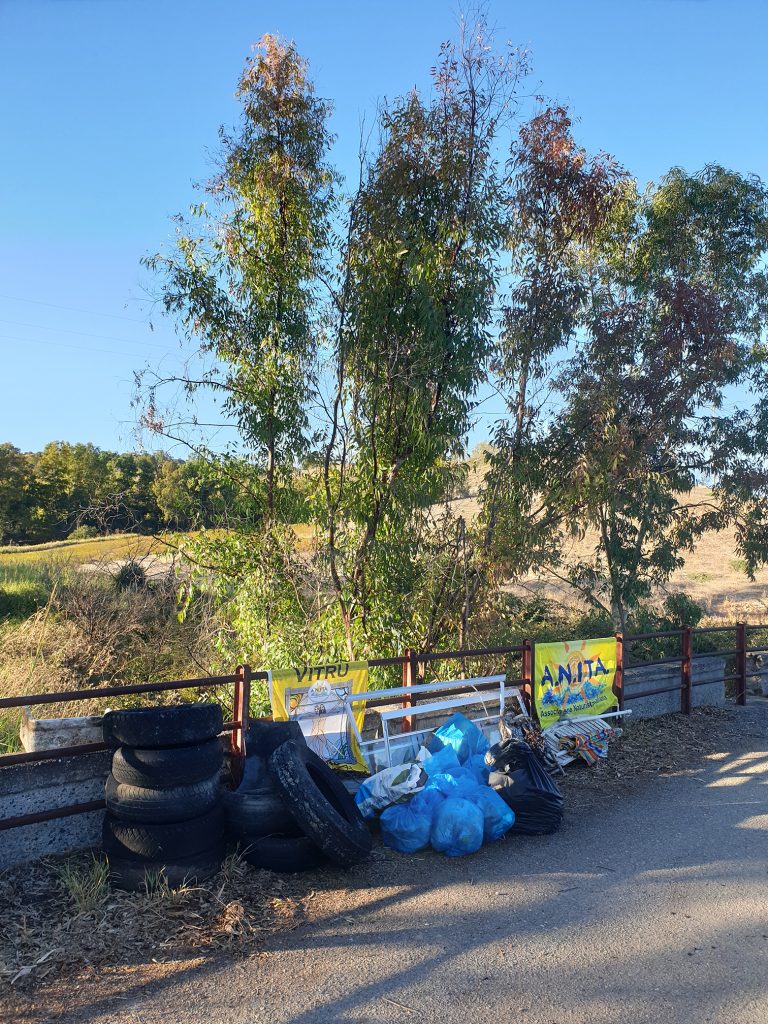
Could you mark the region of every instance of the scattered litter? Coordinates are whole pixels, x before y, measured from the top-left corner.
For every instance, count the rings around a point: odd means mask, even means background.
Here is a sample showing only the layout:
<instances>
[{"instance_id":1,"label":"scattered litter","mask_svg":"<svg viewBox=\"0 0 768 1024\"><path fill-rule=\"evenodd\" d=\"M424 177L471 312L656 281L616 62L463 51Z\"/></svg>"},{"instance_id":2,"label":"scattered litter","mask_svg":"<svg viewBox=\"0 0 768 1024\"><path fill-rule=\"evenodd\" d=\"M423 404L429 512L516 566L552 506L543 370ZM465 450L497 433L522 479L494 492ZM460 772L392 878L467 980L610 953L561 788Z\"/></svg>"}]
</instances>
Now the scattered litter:
<instances>
[{"instance_id":1,"label":"scattered litter","mask_svg":"<svg viewBox=\"0 0 768 1024\"><path fill-rule=\"evenodd\" d=\"M355 795L355 801L366 821L375 818L375 813L412 796L423 786L427 776L419 761L384 769L361 783Z\"/></svg>"}]
</instances>

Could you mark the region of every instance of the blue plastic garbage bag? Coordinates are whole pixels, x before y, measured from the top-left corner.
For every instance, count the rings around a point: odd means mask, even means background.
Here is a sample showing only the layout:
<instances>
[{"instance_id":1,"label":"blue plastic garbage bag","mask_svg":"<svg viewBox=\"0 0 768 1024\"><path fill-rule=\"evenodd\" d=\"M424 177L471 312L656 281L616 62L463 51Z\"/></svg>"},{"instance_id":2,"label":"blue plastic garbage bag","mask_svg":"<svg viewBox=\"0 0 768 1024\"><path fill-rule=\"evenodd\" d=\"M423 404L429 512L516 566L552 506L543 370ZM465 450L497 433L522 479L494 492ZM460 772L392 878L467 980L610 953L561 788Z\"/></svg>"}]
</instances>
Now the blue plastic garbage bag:
<instances>
[{"instance_id":1,"label":"blue plastic garbage bag","mask_svg":"<svg viewBox=\"0 0 768 1024\"><path fill-rule=\"evenodd\" d=\"M482 811L484 822L484 841L491 842L499 839L508 832L515 822L515 815L512 810L496 791L487 786L482 786L477 789L473 802Z\"/></svg>"},{"instance_id":2,"label":"blue plastic garbage bag","mask_svg":"<svg viewBox=\"0 0 768 1024\"><path fill-rule=\"evenodd\" d=\"M436 789L446 797L472 800L478 785L475 775L467 769L459 767L453 770L436 774L429 777L424 789Z\"/></svg>"},{"instance_id":3,"label":"blue plastic garbage bag","mask_svg":"<svg viewBox=\"0 0 768 1024\"><path fill-rule=\"evenodd\" d=\"M415 813L424 815L428 817L431 825L434 813L438 806L441 805L446 798L445 794L436 787L425 787L414 795L410 801L409 806Z\"/></svg>"},{"instance_id":4,"label":"blue plastic garbage bag","mask_svg":"<svg viewBox=\"0 0 768 1024\"><path fill-rule=\"evenodd\" d=\"M381 813L380 820L382 838L385 845L400 852L407 853L417 852L428 847L430 842L432 815L429 811L412 809L412 801L405 804L396 804L387 808Z\"/></svg>"},{"instance_id":5,"label":"blue plastic garbage bag","mask_svg":"<svg viewBox=\"0 0 768 1024\"><path fill-rule=\"evenodd\" d=\"M428 776L432 776L459 768L460 764L455 752L451 746L444 746L425 759L422 763L423 769Z\"/></svg>"},{"instance_id":6,"label":"blue plastic garbage bag","mask_svg":"<svg viewBox=\"0 0 768 1024\"><path fill-rule=\"evenodd\" d=\"M447 798L435 811L431 832L431 844L434 849L449 856L462 856L476 852L482 846L484 837L484 822L483 813L478 806L468 800L456 798Z\"/></svg>"},{"instance_id":7,"label":"blue plastic garbage bag","mask_svg":"<svg viewBox=\"0 0 768 1024\"><path fill-rule=\"evenodd\" d=\"M430 750L434 753L441 750L445 746L452 747L462 765L474 754L484 754L489 746L488 741L478 726L458 712L445 721L435 732L430 745Z\"/></svg>"},{"instance_id":8,"label":"blue plastic garbage bag","mask_svg":"<svg viewBox=\"0 0 768 1024\"><path fill-rule=\"evenodd\" d=\"M484 786L488 786L488 780L491 768L485 763L485 754L479 753L470 756L464 766L467 769L472 772L478 783Z\"/></svg>"}]
</instances>

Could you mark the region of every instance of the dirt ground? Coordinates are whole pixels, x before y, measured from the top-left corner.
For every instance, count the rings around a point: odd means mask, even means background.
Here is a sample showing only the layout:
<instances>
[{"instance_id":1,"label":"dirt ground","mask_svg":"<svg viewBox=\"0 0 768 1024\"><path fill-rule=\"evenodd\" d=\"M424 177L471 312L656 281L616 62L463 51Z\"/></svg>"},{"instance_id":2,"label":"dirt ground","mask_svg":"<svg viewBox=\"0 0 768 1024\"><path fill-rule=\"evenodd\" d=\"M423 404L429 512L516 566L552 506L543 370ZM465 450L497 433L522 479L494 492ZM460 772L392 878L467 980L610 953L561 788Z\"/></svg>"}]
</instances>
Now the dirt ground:
<instances>
[{"instance_id":1,"label":"dirt ground","mask_svg":"<svg viewBox=\"0 0 768 1024\"><path fill-rule=\"evenodd\" d=\"M405 857L376 844L371 860L348 873L330 870L285 878L237 865L206 890L154 909L162 925L152 922L151 902L137 896L134 911L145 924L131 923L130 906L119 901L80 926L50 920L44 939L70 946L68 955L54 954L10 985L7 974L0 994L1 1019L9 1024L151 1024L272 1021L287 1024L423 1020L485 1022L513 1019L553 1024L651 1020L756 1024L768 1018L763 966L768 952L768 891L764 847L768 807L768 702L755 700L745 709L698 709L692 716L633 723L597 769L574 765L563 782L567 813L564 827L552 837L509 837L470 858L454 860L427 853ZM37 880L19 888L6 912L16 923L28 911ZM10 957L7 917L0 957ZM193 918L212 912L213 930ZM93 935L82 956L82 933Z\"/></svg>"}]
</instances>

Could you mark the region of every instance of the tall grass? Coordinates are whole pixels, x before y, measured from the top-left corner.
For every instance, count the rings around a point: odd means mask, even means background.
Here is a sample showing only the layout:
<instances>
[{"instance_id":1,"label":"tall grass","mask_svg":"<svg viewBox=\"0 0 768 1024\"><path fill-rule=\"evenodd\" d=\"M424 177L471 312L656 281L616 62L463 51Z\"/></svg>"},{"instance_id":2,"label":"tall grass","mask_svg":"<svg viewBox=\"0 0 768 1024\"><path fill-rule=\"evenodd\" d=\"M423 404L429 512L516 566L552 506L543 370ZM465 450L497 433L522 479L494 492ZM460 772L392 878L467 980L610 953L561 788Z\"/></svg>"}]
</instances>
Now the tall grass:
<instances>
[{"instance_id":1,"label":"tall grass","mask_svg":"<svg viewBox=\"0 0 768 1024\"><path fill-rule=\"evenodd\" d=\"M73 859L56 866L55 871L62 888L78 913L90 913L98 909L106 900L109 893L109 868L106 859L92 855L92 860L84 866Z\"/></svg>"},{"instance_id":2,"label":"tall grass","mask_svg":"<svg viewBox=\"0 0 768 1024\"><path fill-rule=\"evenodd\" d=\"M19 728L21 713L17 708L11 711L0 713L0 754L14 753L22 749L19 732Z\"/></svg>"},{"instance_id":3,"label":"tall grass","mask_svg":"<svg viewBox=\"0 0 768 1024\"><path fill-rule=\"evenodd\" d=\"M74 541L63 541L37 545L0 547L0 622L23 620L45 605L50 596L54 581L84 562L108 564L111 559L140 558L151 553L165 554L164 546L155 537L130 534L117 534L102 538Z\"/></svg>"},{"instance_id":4,"label":"tall grass","mask_svg":"<svg viewBox=\"0 0 768 1024\"><path fill-rule=\"evenodd\" d=\"M50 596L52 584L52 573L50 564L40 560L27 563L7 563L0 557L0 620L23 620L45 605Z\"/></svg>"}]
</instances>

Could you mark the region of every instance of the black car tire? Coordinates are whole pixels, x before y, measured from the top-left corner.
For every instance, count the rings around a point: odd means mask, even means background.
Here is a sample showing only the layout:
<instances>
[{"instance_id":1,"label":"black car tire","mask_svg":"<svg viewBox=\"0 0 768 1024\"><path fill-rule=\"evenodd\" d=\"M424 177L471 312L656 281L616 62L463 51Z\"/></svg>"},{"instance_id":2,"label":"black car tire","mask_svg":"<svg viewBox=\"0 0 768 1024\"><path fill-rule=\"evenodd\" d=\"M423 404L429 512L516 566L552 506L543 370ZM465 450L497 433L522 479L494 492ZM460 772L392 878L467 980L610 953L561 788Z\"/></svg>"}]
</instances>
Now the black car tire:
<instances>
[{"instance_id":1,"label":"black car tire","mask_svg":"<svg viewBox=\"0 0 768 1024\"><path fill-rule=\"evenodd\" d=\"M185 786L162 788L137 787L119 783L110 775L107 780L105 791L107 810L119 819L140 823L173 823L200 816L212 808L219 801L219 774L217 773L208 779Z\"/></svg>"},{"instance_id":2,"label":"black car tire","mask_svg":"<svg viewBox=\"0 0 768 1024\"><path fill-rule=\"evenodd\" d=\"M191 703L178 705L110 711L105 714L103 720L103 734L105 743L115 746L149 747L158 748L200 744L220 734L223 724L221 707L215 703Z\"/></svg>"},{"instance_id":3,"label":"black car tire","mask_svg":"<svg viewBox=\"0 0 768 1024\"><path fill-rule=\"evenodd\" d=\"M275 787L247 792L236 791L222 794L228 832L237 838L243 835L256 836L281 835L296 837L304 834Z\"/></svg>"},{"instance_id":4,"label":"black car tire","mask_svg":"<svg viewBox=\"0 0 768 1024\"><path fill-rule=\"evenodd\" d=\"M118 783L149 788L167 788L194 783L208 778L221 769L224 753L222 746L218 738L214 738L195 745L164 748L144 748L123 746L114 752L112 763L112 774Z\"/></svg>"},{"instance_id":5,"label":"black car tire","mask_svg":"<svg viewBox=\"0 0 768 1024\"><path fill-rule=\"evenodd\" d=\"M267 837L256 837L242 836L239 843L241 852L245 860L253 866L282 873L296 873L316 869L330 864L329 860L313 842L304 836L298 838L281 836Z\"/></svg>"},{"instance_id":6,"label":"black car tire","mask_svg":"<svg viewBox=\"0 0 768 1024\"><path fill-rule=\"evenodd\" d=\"M247 757L256 756L266 759L273 753L276 748L286 742L293 741L301 744L306 743L299 722L294 720L286 721L275 721L264 719L255 719L250 722L246 735L245 747Z\"/></svg>"},{"instance_id":7,"label":"black car tire","mask_svg":"<svg viewBox=\"0 0 768 1024\"><path fill-rule=\"evenodd\" d=\"M370 832L357 806L343 784L319 757L305 745L288 742L277 748L268 761L269 771L290 812L303 832L334 862L344 867L349 867L365 858L371 851L372 841Z\"/></svg>"},{"instance_id":8,"label":"black car tire","mask_svg":"<svg viewBox=\"0 0 768 1024\"><path fill-rule=\"evenodd\" d=\"M217 843L190 857L177 859L173 861L128 859L113 855L108 857L111 881L114 887L132 891L144 891L150 887L161 874L167 881L170 888L177 888L183 884L193 884L215 875L220 869L225 853L224 843Z\"/></svg>"},{"instance_id":9,"label":"black car tire","mask_svg":"<svg viewBox=\"0 0 768 1024\"><path fill-rule=\"evenodd\" d=\"M137 824L124 821L109 814L105 816L102 835L104 852L108 855L127 860L135 859L173 862L180 858L187 858L200 853L223 839L224 819L222 808L217 806L204 814L188 820L165 824Z\"/></svg>"}]
</instances>

